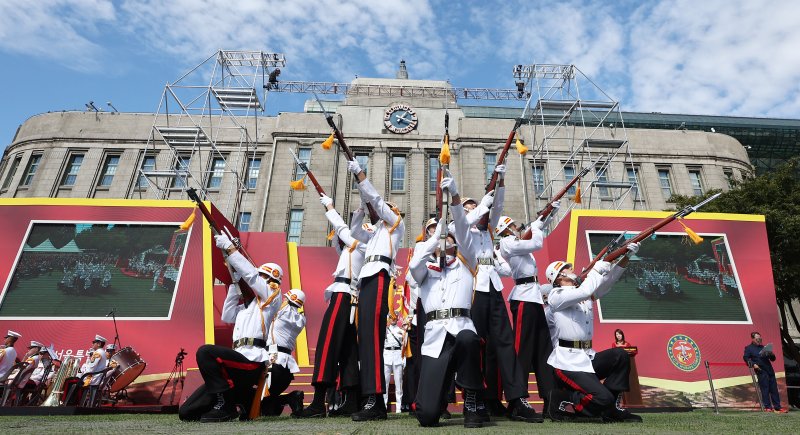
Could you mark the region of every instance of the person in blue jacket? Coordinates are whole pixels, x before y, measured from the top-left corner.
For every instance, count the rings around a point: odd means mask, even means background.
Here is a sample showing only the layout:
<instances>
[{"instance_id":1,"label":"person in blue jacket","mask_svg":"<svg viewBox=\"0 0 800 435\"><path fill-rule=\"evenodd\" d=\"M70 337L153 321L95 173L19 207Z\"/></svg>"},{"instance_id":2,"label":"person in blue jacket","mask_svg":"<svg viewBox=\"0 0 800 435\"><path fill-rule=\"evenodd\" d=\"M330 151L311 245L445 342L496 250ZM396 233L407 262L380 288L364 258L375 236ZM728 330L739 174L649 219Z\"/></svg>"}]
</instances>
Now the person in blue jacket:
<instances>
[{"instance_id":1,"label":"person in blue jacket","mask_svg":"<svg viewBox=\"0 0 800 435\"><path fill-rule=\"evenodd\" d=\"M779 393L777 387L775 372L770 361L775 361L776 357L772 351L766 350L762 342L762 338L760 332L751 332L752 343L745 347L743 358L746 363L754 369L757 375L764 410L767 412L786 413L788 410L781 408Z\"/></svg>"}]
</instances>

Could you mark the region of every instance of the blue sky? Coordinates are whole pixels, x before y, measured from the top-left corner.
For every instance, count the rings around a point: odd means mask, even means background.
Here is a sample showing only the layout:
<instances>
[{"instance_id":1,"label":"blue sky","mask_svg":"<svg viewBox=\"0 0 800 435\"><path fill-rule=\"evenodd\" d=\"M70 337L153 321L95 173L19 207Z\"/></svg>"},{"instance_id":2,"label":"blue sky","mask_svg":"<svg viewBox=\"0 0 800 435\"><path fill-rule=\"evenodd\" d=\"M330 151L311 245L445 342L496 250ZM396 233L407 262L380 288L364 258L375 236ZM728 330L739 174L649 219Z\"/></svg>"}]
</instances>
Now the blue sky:
<instances>
[{"instance_id":1,"label":"blue sky","mask_svg":"<svg viewBox=\"0 0 800 435\"><path fill-rule=\"evenodd\" d=\"M356 77L393 77L400 58L407 60L410 78L446 80L459 87L513 88L513 64L548 63L573 63L629 111L799 118L800 109L800 3L793 1L684 0L664 1L485 1L463 2L432 0L374 1L312 0L256 1L212 0L38 0L30 2L0 0L0 81L5 104L0 105L0 149L10 143L18 126L32 115L50 111L83 110L89 100L105 111L109 100L122 112L155 112L163 88L219 49L254 50L285 53L287 61L281 80L349 81ZM267 113L302 110L303 95L273 94L267 103Z\"/></svg>"}]
</instances>

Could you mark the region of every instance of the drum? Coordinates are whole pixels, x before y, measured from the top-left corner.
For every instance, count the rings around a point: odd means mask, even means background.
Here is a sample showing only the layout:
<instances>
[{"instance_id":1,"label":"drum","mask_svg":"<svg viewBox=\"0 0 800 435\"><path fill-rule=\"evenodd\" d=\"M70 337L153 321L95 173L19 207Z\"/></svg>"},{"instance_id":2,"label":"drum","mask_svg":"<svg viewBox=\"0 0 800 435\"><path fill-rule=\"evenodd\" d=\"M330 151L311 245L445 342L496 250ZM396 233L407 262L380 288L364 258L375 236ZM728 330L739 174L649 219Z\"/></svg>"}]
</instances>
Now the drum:
<instances>
[{"instance_id":1,"label":"drum","mask_svg":"<svg viewBox=\"0 0 800 435\"><path fill-rule=\"evenodd\" d=\"M146 362L142 359L138 353L130 347L125 347L111 357L110 360L117 364L117 369L111 372L109 382L111 392L115 392L123 389L133 382L144 370L146 366Z\"/></svg>"}]
</instances>

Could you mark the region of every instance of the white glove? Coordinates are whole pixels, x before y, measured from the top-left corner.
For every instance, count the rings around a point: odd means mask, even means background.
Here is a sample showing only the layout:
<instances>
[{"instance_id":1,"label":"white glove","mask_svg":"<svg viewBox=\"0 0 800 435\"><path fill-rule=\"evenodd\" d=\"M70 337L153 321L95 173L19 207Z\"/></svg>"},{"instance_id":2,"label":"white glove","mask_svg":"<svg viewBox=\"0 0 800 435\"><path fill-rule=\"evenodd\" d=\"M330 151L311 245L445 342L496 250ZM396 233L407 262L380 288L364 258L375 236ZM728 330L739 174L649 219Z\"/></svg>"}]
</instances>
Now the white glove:
<instances>
[{"instance_id":1,"label":"white glove","mask_svg":"<svg viewBox=\"0 0 800 435\"><path fill-rule=\"evenodd\" d=\"M640 248L640 243L630 243L626 245L628 252L625 254L630 257L638 253L638 252Z\"/></svg>"},{"instance_id":2,"label":"white glove","mask_svg":"<svg viewBox=\"0 0 800 435\"><path fill-rule=\"evenodd\" d=\"M348 162L348 171L356 175L363 171L359 164L357 160L351 160L349 161Z\"/></svg>"},{"instance_id":3,"label":"white glove","mask_svg":"<svg viewBox=\"0 0 800 435\"><path fill-rule=\"evenodd\" d=\"M594 264L593 269L601 275L606 275L609 271L610 273L611 265L609 262L600 260Z\"/></svg>"},{"instance_id":4,"label":"white glove","mask_svg":"<svg viewBox=\"0 0 800 435\"><path fill-rule=\"evenodd\" d=\"M442 179L440 186L441 186L442 190L448 190L451 196L458 196L458 192L457 187L455 181L452 177L447 177Z\"/></svg>"},{"instance_id":5,"label":"white glove","mask_svg":"<svg viewBox=\"0 0 800 435\"><path fill-rule=\"evenodd\" d=\"M498 173L498 177L503 179L506 172L506 166L503 164L500 165L497 165L494 170L494 171Z\"/></svg>"},{"instance_id":6,"label":"white glove","mask_svg":"<svg viewBox=\"0 0 800 435\"><path fill-rule=\"evenodd\" d=\"M232 276L233 282L235 283L241 280L241 276L238 272L234 270Z\"/></svg>"},{"instance_id":7,"label":"white glove","mask_svg":"<svg viewBox=\"0 0 800 435\"><path fill-rule=\"evenodd\" d=\"M530 224L531 229L541 231L544 226L544 222L541 216L536 220L534 221Z\"/></svg>"},{"instance_id":8,"label":"white glove","mask_svg":"<svg viewBox=\"0 0 800 435\"><path fill-rule=\"evenodd\" d=\"M215 236L215 243L217 247L221 249L226 250L232 246L233 246L233 242L231 240L226 234L222 233L220 234Z\"/></svg>"},{"instance_id":9,"label":"white glove","mask_svg":"<svg viewBox=\"0 0 800 435\"><path fill-rule=\"evenodd\" d=\"M552 208L553 206L554 212L560 208L560 200L556 200L552 202L551 203Z\"/></svg>"},{"instance_id":10,"label":"white glove","mask_svg":"<svg viewBox=\"0 0 800 435\"><path fill-rule=\"evenodd\" d=\"M482 206L489 208L492 206L494 199L494 191L492 191L488 193L481 199L480 204Z\"/></svg>"},{"instance_id":11,"label":"white glove","mask_svg":"<svg viewBox=\"0 0 800 435\"><path fill-rule=\"evenodd\" d=\"M333 204L333 200L331 198L324 194L323 193L320 197L320 200L321 204L327 208L329 206Z\"/></svg>"}]
</instances>

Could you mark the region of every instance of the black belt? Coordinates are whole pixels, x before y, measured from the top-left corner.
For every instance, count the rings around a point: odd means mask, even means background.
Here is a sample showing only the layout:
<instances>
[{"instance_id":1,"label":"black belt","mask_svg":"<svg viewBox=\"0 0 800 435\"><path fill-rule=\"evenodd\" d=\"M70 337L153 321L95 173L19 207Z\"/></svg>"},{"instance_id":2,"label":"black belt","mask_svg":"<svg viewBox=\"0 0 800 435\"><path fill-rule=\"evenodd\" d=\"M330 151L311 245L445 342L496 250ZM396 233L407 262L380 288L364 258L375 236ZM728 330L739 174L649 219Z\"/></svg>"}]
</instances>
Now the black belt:
<instances>
[{"instance_id":1,"label":"black belt","mask_svg":"<svg viewBox=\"0 0 800 435\"><path fill-rule=\"evenodd\" d=\"M349 284L351 283L351 279L350 278L342 277L336 277L334 280L334 282L342 283L350 285Z\"/></svg>"},{"instance_id":2,"label":"black belt","mask_svg":"<svg viewBox=\"0 0 800 435\"><path fill-rule=\"evenodd\" d=\"M559 346L568 348L579 349L592 349L592 340L567 340L559 339L558 342Z\"/></svg>"},{"instance_id":3,"label":"black belt","mask_svg":"<svg viewBox=\"0 0 800 435\"><path fill-rule=\"evenodd\" d=\"M277 346L278 353L279 352L289 354L293 353L292 352L292 349L281 346Z\"/></svg>"},{"instance_id":4,"label":"black belt","mask_svg":"<svg viewBox=\"0 0 800 435\"><path fill-rule=\"evenodd\" d=\"M247 345L267 349L266 341L262 339L256 338L242 338L235 341L232 347L235 349L242 346L247 346ZM291 354L293 350L282 346L277 346L277 350L284 353Z\"/></svg>"},{"instance_id":5,"label":"black belt","mask_svg":"<svg viewBox=\"0 0 800 435\"><path fill-rule=\"evenodd\" d=\"M388 350L399 350L402 348L400 347L386 347L383 349Z\"/></svg>"},{"instance_id":6,"label":"black belt","mask_svg":"<svg viewBox=\"0 0 800 435\"><path fill-rule=\"evenodd\" d=\"M481 265L486 265L493 266L494 264L494 258L490 257L486 257L484 258L477 258L478 264Z\"/></svg>"},{"instance_id":7,"label":"black belt","mask_svg":"<svg viewBox=\"0 0 800 435\"><path fill-rule=\"evenodd\" d=\"M537 283L538 281L538 277L534 276L529 276L531 277L525 277L517 279L514 280L515 284L517 285L521 285L529 283Z\"/></svg>"},{"instance_id":8,"label":"black belt","mask_svg":"<svg viewBox=\"0 0 800 435\"><path fill-rule=\"evenodd\" d=\"M381 262L386 263L391 265L393 260L389 257L381 255L373 255L365 258L365 263L374 262Z\"/></svg>"},{"instance_id":9,"label":"black belt","mask_svg":"<svg viewBox=\"0 0 800 435\"><path fill-rule=\"evenodd\" d=\"M431 311L426 314L427 321L438 320L457 317L470 317L470 310L463 308L451 308L447 309L442 309Z\"/></svg>"}]
</instances>

